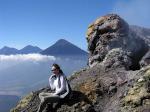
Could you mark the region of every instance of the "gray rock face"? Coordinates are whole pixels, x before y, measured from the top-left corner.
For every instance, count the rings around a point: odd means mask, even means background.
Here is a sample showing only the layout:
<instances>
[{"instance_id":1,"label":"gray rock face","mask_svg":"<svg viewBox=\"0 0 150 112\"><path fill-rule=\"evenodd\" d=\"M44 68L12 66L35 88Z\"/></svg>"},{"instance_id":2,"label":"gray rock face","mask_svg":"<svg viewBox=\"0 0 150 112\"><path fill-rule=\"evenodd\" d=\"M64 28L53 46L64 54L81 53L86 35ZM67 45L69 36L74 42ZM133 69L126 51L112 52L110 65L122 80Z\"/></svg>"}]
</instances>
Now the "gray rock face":
<instances>
[{"instance_id":1,"label":"gray rock face","mask_svg":"<svg viewBox=\"0 0 150 112\"><path fill-rule=\"evenodd\" d=\"M150 64L150 49L143 57L140 62L141 67L142 67L146 66Z\"/></svg>"},{"instance_id":2,"label":"gray rock face","mask_svg":"<svg viewBox=\"0 0 150 112\"><path fill-rule=\"evenodd\" d=\"M130 28L130 30L134 31L134 33L135 31L137 35L141 37L141 38L145 40L145 41L150 47L150 29L149 28L145 28L133 25L131 25Z\"/></svg>"},{"instance_id":3,"label":"gray rock face","mask_svg":"<svg viewBox=\"0 0 150 112\"><path fill-rule=\"evenodd\" d=\"M138 66L138 62L141 58L146 53L148 49L148 45L144 40L144 39L139 36L132 30L130 30L129 25L121 18L118 15L114 14L109 14L98 19L93 23L89 26L87 33L88 48L90 53L89 62L89 66L91 66L91 67L98 63L102 62L109 51L116 48L120 48L125 52L130 52L130 56L131 62L132 62L130 67L132 68L134 66Z\"/></svg>"},{"instance_id":4,"label":"gray rock face","mask_svg":"<svg viewBox=\"0 0 150 112\"><path fill-rule=\"evenodd\" d=\"M113 49L108 52L103 60L100 64L104 66L105 68L106 69L111 68L115 69L117 67L118 68L122 68L128 70L129 70L130 66L132 65L132 61L130 57L130 52L123 51L121 48L115 48L117 49Z\"/></svg>"}]
</instances>

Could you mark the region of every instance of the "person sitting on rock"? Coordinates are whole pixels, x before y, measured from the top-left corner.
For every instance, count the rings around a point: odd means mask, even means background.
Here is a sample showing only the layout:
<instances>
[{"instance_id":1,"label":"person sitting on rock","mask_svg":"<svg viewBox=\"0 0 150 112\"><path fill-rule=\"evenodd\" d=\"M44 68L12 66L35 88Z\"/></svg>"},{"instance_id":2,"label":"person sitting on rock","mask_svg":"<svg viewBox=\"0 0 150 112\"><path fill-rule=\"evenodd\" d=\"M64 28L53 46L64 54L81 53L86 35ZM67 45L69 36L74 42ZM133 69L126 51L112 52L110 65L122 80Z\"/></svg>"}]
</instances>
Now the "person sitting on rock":
<instances>
[{"instance_id":1,"label":"person sitting on rock","mask_svg":"<svg viewBox=\"0 0 150 112\"><path fill-rule=\"evenodd\" d=\"M57 64L53 64L51 70L54 73L50 76L49 81L50 89L54 91L55 92L41 92L39 95L39 97L41 101L37 112L42 112L42 111L45 107L47 102L52 104L55 103L59 102L60 99L63 99L67 97L71 91L71 89L67 79L62 70L61 70L59 65Z\"/></svg>"}]
</instances>

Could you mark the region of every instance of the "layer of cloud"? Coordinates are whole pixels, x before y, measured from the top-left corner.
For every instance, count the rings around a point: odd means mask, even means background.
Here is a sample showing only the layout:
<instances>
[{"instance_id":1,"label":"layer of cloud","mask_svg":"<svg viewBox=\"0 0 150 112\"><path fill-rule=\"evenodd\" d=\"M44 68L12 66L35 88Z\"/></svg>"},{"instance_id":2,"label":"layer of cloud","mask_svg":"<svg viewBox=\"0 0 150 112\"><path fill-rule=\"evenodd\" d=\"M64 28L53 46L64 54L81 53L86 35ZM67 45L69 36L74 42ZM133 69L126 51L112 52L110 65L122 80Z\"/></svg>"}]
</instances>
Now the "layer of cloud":
<instances>
[{"instance_id":1,"label":"layer of cloud","mask_svg":"<svg viewBox=\"0 0 150 112\"><path fill-rule=\"evenodd\" d=\"M58 58L51 56L47 56L36 54L27 54L25 55L10 55L8 56L4 55L0 55L0 94L19 95L21 96L26 94L32 90L32 91L44 87L48 85L48 79L51 73L51 67L53 63L58 63L65 74L67 76L71 74L75 71L77 71L86 66L87 62L87 59L83 57L73 58L64 57Z\"/></svg>"},{"instance_id":2,"label":"layer of cloud","mask_svg":"<svg viewBox=\"0 0 150 112\"><path fill-rule=\"evenodd\" d=\"M11 91L7 90L9 91L0 91L0 95L15 95L20 96L21 92L15 91Z\"/></svg>"},{"instance_id":3,"label":"layer of cloud","mask_svg":"<svg viewBox=\"0 0 150 112\"><path fill-rule=\"evenodd\" d=\"M57 59L53 56L49 56L38 54L18 54L16 55L0 55L0 62L3 61L46 61L49 60L54 61Z\"/></svg>"},{"instance_id":4,"label":"layer of cloud","mask_svg":"<svg viewBox=\"0 0 150 112\"><path fill-rule=\"evenodd\" d=\"M133 25L137 25L141 26L148 27L150 28L150 21L149 23L150 17L150 13L149 15L150 10L149 3L150 5L150 0L123 0L125 1L119 0L121 1L118 1L115 5L113 9L113 13L117 13L118 14L123 18L130 24Z\"/></svg>"}]
</instances>

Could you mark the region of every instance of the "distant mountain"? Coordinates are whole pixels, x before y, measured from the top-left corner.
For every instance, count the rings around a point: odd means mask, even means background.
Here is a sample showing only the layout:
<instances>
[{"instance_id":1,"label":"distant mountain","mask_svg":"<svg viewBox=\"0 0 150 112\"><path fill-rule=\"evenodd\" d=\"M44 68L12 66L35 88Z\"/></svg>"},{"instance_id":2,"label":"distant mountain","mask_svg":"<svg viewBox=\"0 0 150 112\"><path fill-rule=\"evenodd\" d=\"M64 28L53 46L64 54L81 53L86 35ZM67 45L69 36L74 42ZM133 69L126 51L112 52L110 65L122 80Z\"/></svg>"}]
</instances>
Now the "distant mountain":
<instances>
[{"instance_id":1,"label":"distant mountain","mask_svg":"<svg viewBox=\"0 0 150 112\"><path fill-rule=\"evenodd\" d=\"M19 51L20 54L25 54L34 53L38 53L42 51L43 50L38 47L29 45L25 47L20 50Z\"/></svg>"},{"instance_id":2,"label":"distant mountain","mask_svg":"<svg viewBox=\"0 0 150 112\"><path fill-rule=\"evenodd\" d=\"M9 112L12 107L16 106L16 105L20 98L18 96L12 95L0 95L0 112Z\"/></svg>"},{"instance_id":3,"label":"distant mountain","mask_svg":"<svg viewBox=\"0 0 150 112\"><path fill-rule=\"evenodd\" d=\"M8 55L13 54L17 54L19 51L17 49L8 47L6 46L5 46L1 49L0 50L0 54Z\"/></svg>"},{"instance_id":4,"label":"distant mountain","mask_svg":"<svg viewBox=\"0 0 150 112\"><path fill-rule=\"evenodd\" d=\"M63 39L58 40L55 44L54 44L41 52L41 54L46 55L60 56L71 55L75 56L76 55L87 55L88 53L78 47L67 41Z\"/></svg>"},{"instance_id":5,"label":"distant mountain","mask_svg":"<svg viewBox=\"0 0 150 112\"><path fill-rule=\"evenodd\" d=\"M38 53L42 51L43 50L38 47L29 45L19 50L15 48L12 48L5 46L1 49L0 50L0 54L6 55L17 54L25 54L34 53Z\"/></svg>"},{"instance_id":6,"label":"distant mountain","mask_svg":"<svg viewBox=\"0 0 150 112\"><path fill-rule=\"evenodd\" d=\"M36 46L33 46L29 45L19 50L18 50L14 48L6 47L6 46L1 49L0 50L0 54L8 55L13 54L23 54L36 53L40 53L44 55L62 56L78 56L82 55L87 56L88 53L87 52L83 50L71 43L63 39L58 40L55 44L54 44L46 49L42 51L43 50Z\"/></svg>"}]
</instances>

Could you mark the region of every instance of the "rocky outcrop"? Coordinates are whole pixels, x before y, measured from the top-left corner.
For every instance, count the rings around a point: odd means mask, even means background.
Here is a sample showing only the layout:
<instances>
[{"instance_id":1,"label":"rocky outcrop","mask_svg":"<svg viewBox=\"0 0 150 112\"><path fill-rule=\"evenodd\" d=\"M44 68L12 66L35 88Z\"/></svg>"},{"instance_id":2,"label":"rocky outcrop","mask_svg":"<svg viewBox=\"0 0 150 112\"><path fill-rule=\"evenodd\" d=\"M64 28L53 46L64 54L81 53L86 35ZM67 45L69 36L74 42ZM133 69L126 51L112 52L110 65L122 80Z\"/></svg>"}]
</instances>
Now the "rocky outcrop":
<instances>
[{"instance_id":1,"label":"rocky outcrop","mask_svg":"<svg viewBox=\"0 0 150 112\"><path fill-rule=\"evenodd\" d=\"M150 110L150 68L148 58L149 60L149 51L148 53L149 46L147 38L143 38L139 35L122 19L118 15L114 14L109 14L98 19L93 23L89 26L87 34L88 48L90 53L89 58L89 67L83 69L79 71L74 73L69 77L68 77L73 90L71 97L68 98L53 105L53 109L47 104L43 112L96 112L149 112ZM43 91L49 91L47 87L42 89L34 92L20 101L16 107L11 112L36 112L40 101L38 97L38 94Z\"/></svg>"},{"instance_id":2,"label":"rocky outcrop","mask_svg":"<svg viewBox=\"0 0 150 112\"><path fill-rule=\"evenodd\" d=\"M87 35L88 47L90 53L89 60L89 64L91 67L98 63L102 62L107 54L113 49L116 48L121 48L123 51L130 52L130 54L129 56L132 62L130 68L130 69L134 69L139 68L139 64L138 63L139 61L147 51L149 47L147 43L145 42L144 38L141 38L139 34L138 36L135 31L130 29L129 25L121 18L118 15L114 14L110 14L108 15L107 15L97 19L97 20L88 27Z\"/></svg>"},{"instance_id":3,"label":"rocky outcrop","mask_svg":"<svg viewBox=\"0 0 150 112\"><path fill-rule=\"evenodd\" d=\"M68 100L59 104L56 104L54 110L52 111L49 107L45 107L45 110L42 112L56 112L54 111L61 112L114 112L130 112L134 110L138 112L142 112L142 111L138 111L138 109L148 110L150 106L150 93L149 91L150 87L149 83L150 81L149 76L150 66L141 70L137 71L127 71L120 69L117 68L109 71L105 71L104 67L100 65L97 65L93 68L85 69L79 72L75 73L70 78L71 84L74 91L72 97ZM47 91L46 88L42 88L44 89L31 93L30 96L24 98L12 112L36 112L38 108L39 101L38 94L42 91Z\"/></svg>"},{"instance_id":4,"label":"rocky outcrop","mask_svg":"<svg viewBox=\"0 0 150 112\"><path fill-rule=\"evenodd\" d=\"M139 71L137 75L139 75L138 79L136 80L135 81L131 88L129 88L128 92L125 97L121 100L121 105L120 110L123 112L129 112L133 111L144 112L149 112L150 110L150 67L146 67L148 68L144 68L140 73Z\"/></svg>"},{"instance_id":5,"label":"rocky outcrop","mask_svg":"<svg viewBox=\"0 0 150 112\"><path fill-rule=\"evenodd\" d=\"M140 65L143 66L141 67L146 66L150 64L150 49L142 58L140 62Z\"/></svg>"}]
</instances>

